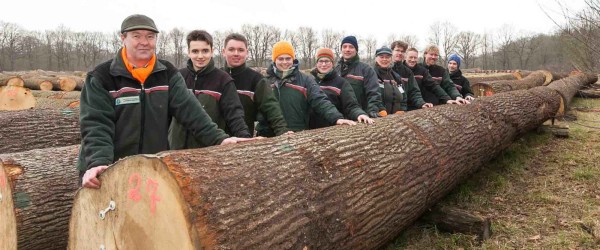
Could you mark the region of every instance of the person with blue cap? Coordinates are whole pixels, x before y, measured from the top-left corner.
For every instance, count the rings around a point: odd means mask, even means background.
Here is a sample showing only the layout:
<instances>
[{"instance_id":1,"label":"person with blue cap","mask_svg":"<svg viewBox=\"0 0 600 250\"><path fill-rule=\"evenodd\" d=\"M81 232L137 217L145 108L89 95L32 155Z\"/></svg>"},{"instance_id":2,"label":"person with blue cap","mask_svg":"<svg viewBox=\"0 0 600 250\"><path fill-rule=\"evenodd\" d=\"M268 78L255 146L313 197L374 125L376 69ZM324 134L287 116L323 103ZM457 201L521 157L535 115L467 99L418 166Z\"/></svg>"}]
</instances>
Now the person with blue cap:
<instances>
[{"instance_id":1,"label":"person with blue cap","mask_svg":"<svg viewBox=\"0 0 600 250\"><path fill-rule=\"evenodd\" d=\"M448 67L447 69L449 73L450 78L455 85L457 89L464 98L468 101L474 100L474 95L471 89L469 80L463 76L460 68L461 62L461 58L455 54L451 54L448 59Z\"/></svg>"},{"instance_id":2,"label":"person with blue cap","mask_svg":"<svg viewBox=\"0 0 600 250\"><path fill-rule=\"evenodd\" d=\"M376 50L374 68L377 75L380 93L382 97L383 104L388 114L402 114L407 111L407 99L406 86L403 85L400 75L393 70L392 50L386 46L384 46Z\"/></svg>"}]
</instances>

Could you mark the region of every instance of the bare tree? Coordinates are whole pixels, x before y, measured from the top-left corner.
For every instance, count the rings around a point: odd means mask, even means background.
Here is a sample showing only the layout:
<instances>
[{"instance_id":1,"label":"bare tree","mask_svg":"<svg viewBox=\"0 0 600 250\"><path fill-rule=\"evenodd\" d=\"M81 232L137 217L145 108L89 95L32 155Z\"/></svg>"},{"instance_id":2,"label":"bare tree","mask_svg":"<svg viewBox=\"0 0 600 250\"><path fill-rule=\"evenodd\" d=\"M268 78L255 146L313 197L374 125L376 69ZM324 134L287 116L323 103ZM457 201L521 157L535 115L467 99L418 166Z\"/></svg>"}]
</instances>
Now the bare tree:
<instances>
[{"instance_id":1,"label":"bare tree","mask_svg":"<svg viewBox=\"0 0 600 250\"><path fill-rule=\"evenodd\" d=\"M395 41L402 41L407 43L409 48L416 47L417 43L418 43L418 39L415 35L401 34L400 35L396 34L390 34L387 39L386 42L386 46L391 46L391 44Z\"/></svg>"},{"instance_id":2,"label":"bare tree","mask_svg":"<svg viewBox=\"0 0 600 250\"><path fill-rule=\"evenodd\" d=\"M169 37L172 45L173 51L173 58L175 66L178 68L184 67L187 58L186 55L187 47L185 39L186 34L183 29L177 28L173 28L169 33Z\"/></svg>"},{"instance_id":3,"label":"bare tree","mask_svg":"<svg viewBox=\"0 0 600 250\"><path fill-rule=\"evenodd\" d=\"M262 54L260 50L261 49L260 42L260 28L258 25L244 24L241 29L242 34L245 36L248 41L248 45L249 59L248 61L252 62L254 66L262 66L261 58L259 58L259 55Z\"/></svg>"},{"instance_id":4,"label":"bare tree","mask_svg":"<svg viewBox=\"0 0 600 250\"><path fill-rule=\"evenodd\" d=\"M513 49L512 51L516 54L519 64L519 69L527 69L530 60L534 54L538 47L541 41L535 35L531 34L523 33L520 38L515 40L512 44Z\"/></svg>"},{"instance_id":5,"label":"bare tree","mask_svg":"<svg viewBox=\"0 0 600 250\"><path fill-rule=\"evenodd\" d=\"M430 25L429 29L428 38L428 43L432 45L437 45L435 46L441 47L442 39L442 33L443 31L442 24L439 20Z\"/></svg>"},{"instance_id":6,"label":"bare tree","mask_svg":"<svg viewBox=\"0 0 600 250\"><path fill-rule=\"evenodd\" d=\"M222 52L224 48L224 40L227 35L231 33L230 31L224 31L226 32L219 31L215 31L213 34L213 45L214 43L213 49L214 51L213 58L217 67L223 67L224 65L224 59L222 55Z\"/></svg>"},{"instance_id":7,"label":"bare tree","mask_svg":"<svg viewBox=\"0 0 600 250\"><path fill-rule=\"evenodd\" d=\"M475 54L479 45L480 40L479 35L473 32L468 31L464 32L457 33L457 52L462 56L463 60L463 68L469 67L474 64L471 60L474 60Z\"/></svg>"},{"instance_id":8,"label":"bare tree","mask_svg":"<svg viewBox=\"0 0 600 250\"><path fill-rule=\"evenodd\" d=\"M500 55L500 60L502 65L502 69L510 69L510 46L514 39L514 33L513 35L514 28L510 25L506 24L502 26L497 34L498 36L499 47L498 52Z\"/></svg>"},{"instance_id":9,"label":"bare tree","mask_svg":"<svg viewBox=\"0 0 600 250\"><path fill-rule=\"evenodd\" d=\"M157 57L165 60L169 60L167 56L171 54L170 48L169 50L170 35L167 31L161 30L158 37L157 38L156 51L157 49ZM113 50L117 49L121 47L121 45L120 41L116 42L113 40L112 46Z\"/></svg>"},{"instance_id":10,"label":"bare tree","mask_svg":"<svg viewBox=\"0 0 600 250\"><path fill-rule=\"evenodd\" d=\"M302 62L305 68L310 68L315 64L313 59L317 49L318 49L317 40L317 35L313 28L307 27L300 27L297 34L298 36L298 40L299 44L294 46L297 50L296 54L302 56Z\"/></svg>"},{"instance_id":11,"label":"bare tree","mask_svg":"<svg viewBox=\"0 0 600 250\"><path fill-rule=\"evenodd\" d=\"M281 40L281 31L277 27L265 24L261 24L261 35L259 39L260 45L261 50L260 51L261 65L265 66L272 53L271 52L274 44Z\"/></svg>"},{"instance_id":12,"label":"bare tree","mask_svg":"<svg viewBox=\"0 0 600 250\"><path fill-rule=\"evenodd\" d=\"M371 35L369 35L366 39L362 39L360 40L361 46L365 49L360 49L362 50L358 51L364 53L361 55L362 61L368 64L372 64L374 61L375 56L375 52L377 49L377 41L375 37ZM390 45L385 45L388 46Z\"/></svg>"},{"instance_id":13,"label":"bare tree","mask_svg":"<svg viewBox=\"0 0 600 250\"><path fill-rule=\"evenodd\" d=\"M4 23L0 23L0 52L2 52L1 56L2 55L8 59L10 67L6 68L2 66L0 59L0 68L7 70L15 70L15 63L19 55L19 49L23 31L22 32L22 28L15 24L11 23L6 23L2 22Z\"/></svg>"},{"instance_id":14,"label":"bare tree","mask_svg":"<svg viewBox=\"0 0 600 250\"><path fill-rule=\"evenodd\" d=\"M333 50L337 58L339 58L340 57L341 49L340 43L343 37L342 38L342 33L334 31L335 30L329 29L324 29L321 33L321 46L324 47L329 48Z\"/></svg>"},{"instance_id":15,"label":"bare tree","mask_svg":"<svg viewBox=\"0 0 600 250\"><path fill-rule=\"evenodd\" d=\"M457 28L452 24L448 22L444 22L443 24L442 22L442 45L441 49L443 50L444 56L444 61L446 64L448 60L448 56L453 52L457 45L458 38L457 33Z\"/></svg>"}]
</instances>

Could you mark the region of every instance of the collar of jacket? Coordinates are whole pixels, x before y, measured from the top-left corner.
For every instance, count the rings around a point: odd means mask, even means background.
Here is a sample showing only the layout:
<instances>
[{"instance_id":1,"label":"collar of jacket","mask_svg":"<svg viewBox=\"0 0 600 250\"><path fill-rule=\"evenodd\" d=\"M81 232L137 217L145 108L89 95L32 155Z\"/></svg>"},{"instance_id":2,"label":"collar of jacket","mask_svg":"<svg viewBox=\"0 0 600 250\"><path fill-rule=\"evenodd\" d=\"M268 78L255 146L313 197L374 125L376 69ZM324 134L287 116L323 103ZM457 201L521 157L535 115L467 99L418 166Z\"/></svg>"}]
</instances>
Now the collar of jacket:
<instances>
[{"instance_id":1,"label":"collar of jacket","mask_svg":"<svg viewBox=\"0 0 600 250\"><path fill-rule=\"evenodd\" d=\"M245 61L243 64L237 67L233 67L233 68L226 65L223 68L223 70L230 74L231 76L235 76L240 74L244 72L244 71L249 68L247 67Z\"/></svg>"},{"instance_id":2,"label":"collar of jacket","mask_svg":"<svg viewBox=\"0 0 600 250\"><path fill-rule=\"evenodd\" d=\"M117 53L117 55L113 61L111 62L110 69L110 74L113 76L120 76L129 78L135 80L131 73L128 71L122 58L121 55L122 47ZM157 57L154 68L150 75L154 74L156 72L162 71L167 69L167 67L159 61Z\"/></svg>"},{"instance_id":3,"label":"collar of jacket","mask_svg":"<svg viewBox=\"0 0 600 250\"><path fill-rule=\"evenodd\" d=\"M316 79L322 81L328 81L333 79L336 77L337 73L335 69L336 68L333 68L321 78L319 76L319 72L316 68L312 70L311 73L315 78Z\"/></svg>"},{"instance_id":4,"label":"collar of jacket","mask_svg":"<svg viewBox=\"0 0 600 250\"><path fill-rule=\"evenodd\" d=\"M374 63L373 67L377 74L379 79L386 80L394 80L392 74L392 67L384 68L380 66L377 62L374 62Z\"/></svg>"},{"instance_id":5,"label":"collar of jacket","mask_svg":"<svg viewBox=\"0 0 600 250\"><path fill-rule=\"evenodd\" d=\"M192 60L190 59L188 59L187 64L187 69L191 72L196 76L203 76L208 74L214 70L215 68L214 62L214 58L211 58L211 59L207 66L197 71L195 71Z\"/></svg>"},{"instance_id":6,"label":"collar of jacket","mask_svg":"<svg viewBox=\"0 0 600 250\"><path fill-rule=\"evenodd\" d=\"M458 77L462 76L462 73L460 69L458 69L454 72L450 72L448 69L449 76L452 77Z\"/></svg>"},{"instance_id":7,"label":"collar of jacket","mask_svg":"<svg viewBox=\"0 0 600 250\"><path fill-rule=\"evenodd\" d=\"M406 61L404 61L403 64L410 69L413 70L419 65L417 62L417 65L416 63L414 67L410 67Z\"/></svg>"},{"instance_id":8,"label":"collar of jacket","mask_svg":"<svg viewBox=\"0 0 600 250\"><path fill-rule=\"evenodd\" d=\"M268 76L275 77L278 79L291 79L293 75L294 77L299 71L299 61L296 59L294 59L292 67L290 69L292 70L287 76L283 77L283 71L279 70L276 66L275 63L272 63L271 67L268 68L267 72Z\"/></svg>"}]
</instances>

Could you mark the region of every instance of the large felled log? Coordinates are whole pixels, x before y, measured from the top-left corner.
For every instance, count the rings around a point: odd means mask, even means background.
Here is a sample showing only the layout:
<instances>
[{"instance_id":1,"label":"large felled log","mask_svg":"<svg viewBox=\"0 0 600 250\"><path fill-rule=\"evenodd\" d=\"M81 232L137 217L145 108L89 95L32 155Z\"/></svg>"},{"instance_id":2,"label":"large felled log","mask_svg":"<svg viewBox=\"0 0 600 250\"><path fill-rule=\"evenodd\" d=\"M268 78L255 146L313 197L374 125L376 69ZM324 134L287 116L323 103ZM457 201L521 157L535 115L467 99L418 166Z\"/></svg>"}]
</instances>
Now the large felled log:
<instances>
[{"instance_id":1,"label":"large felled log","mask_svg":"<svg viewBox=\"0 0 600 250\"><path fill-rule=\"evenodd\" d=\"M2 74L0 72L0 86L18 86L22 87L24 86L24 82L22 78L18 76L14 75L10 75Z\"/></svg>"},{"instance_id":2,"label":"large felled log","mask_svg":"<svg viewBox=\"0 0 600 250\"><path fill-rule=\"evenodd\" d=\"M48 109L55 109L74 108L79 107L80 91L32 91L32 95L36 97L36 104L35 108Z\"/></svg>"},{"instance_id":3,"label":"large felled log","mask_svg":"<svg viewBox=\"0 0 600 250\"><path fill-rule=\"evenodd\" d=\"M222 249L376 249L387 243L454 187L505 148L519 135L535 128L554 115L559 108L560 94L546 87L537 87L532 89L509 92L478 99L469 106L447 105L379 119L376 126L331 127L239 145L225 146L130 157L116 163L100 177L103 184L100 190L80 190L75 199L70 224L69 249L94 249L104 245L106 249L153 248L189 249L193 248ZM99 218L99 211L104 211L104 219ZM110 211L111 200L117 208Z\"/></svg>"},{"instance_id":4,"label":"large felled log","mask_svg":"<svg viewBox=\"0 0 600 250\"><path fill-rule=\"evenodd\" d=\"M555 90L561 94L561 100L560 107L555 116L563 116L568 108L570 103L572 99L579 90L585 86L593 83L597 81L597 76L586 74L580 74L549 83L547 87L551 89ZM572 79L582 79L584 80L575 81Z\"/></svg>"},{"instance_id":5,"label":"large felled log","mask_svg":"<svg viewBox=\"0 0 600 250\"><path fill-rule=\"evenodd\" d=\"M469 81L471 85L482 82L496 81L499 80L518 80L520 75L519 73L515 73L513 74L499 74L483 75L479 74L469 75L465 75L465 76Z\"/></svg>"},{"instance_id":6,"label":"large felled log","mask_svg":"<svg viewBox=\"0 0 600 250\"><path fill-rule=\"evenodd\" d=\"M21 110L33 108L35 106L36 102L35 98L32 95L29 89L17 86L2 86L0 89L0 110Z\"/></svg>"},{"instance_id":7,"label":"large felled log","mask_svg":"<svg viewBox=\"0 0 600 250\"><path fill-rule=\"evenodd\" d=\"M34 97L39 98L61 99L80 99L80 96L81 92L79 91L44 91L32 90L31 93Z\"/></svg>"},{"instance_id":8,"label":"large felled log","mask_svg":"<svg viewBox=\"0 0 600 250\"><path fill-rule=\"evenodd\" d=\"M0 154L25 151L38 148L56 147L76 144L80 143L79 113L79 109L52 110L45 109L29 109L31 110L13 111L4 111L0 112Z\"/></svg>"},{"instance_id":9,"label":"large felled log","mask_svg":"<svg viewBox=\"0 0 600 250\"><path fill-rule=\"evenodd\" d=\"M25 82L25 86L31 89L37 90L53 90L72 91L76 88L77 82L73 78L64 76L59 76L37 75L24 75L23 78ZM52 87L48 89L48 82Z\"/></svg>"},{"instance_id":10,"label":"large felled log","mask_svg":"<svg viewBox=\"0 0 600 250\"><path fill-rule=\"evenodd\" d=\"M68 222L72 205L72 201L78 187L78 172L75 167L78 155L79 145L65 147L42 149L10 154L0 155L0 192L3 198L0 202L0 228L7 227L0 231L0 249L65 249L67 245ZM8 227L4 225L7 221Z\"/></svg>"},{"instance_id":11,"label":"large felled log","mask_svg":"<svg viewBox=\"0 0 600 250\"><path fill-rule=\"evenodd\" d=\"M443 206L438 206L436 205L422 217L423 220L434 225L439 229L443 231L454 233L474 234L477 235L479 240L487 240L492 235L491 222L491 218L480 216L459 208Z\"/></svg>"},{"instance_id":12,"label":"large felled log","mask_svg":"<svg viewBox=\"0 0 600 250\"><path fill-rule=\"evenodd\" d=\"M471 86L476 97L477 96L488 96L503 92L524 89L529 89L537 86L541 86L548 81L549 83L548 77L552 77L550 73L545 71L537 71L530 74L526 77L520 80L503 80L484 82L480 82L472 84Z\"/></svg>"}]
</instances>

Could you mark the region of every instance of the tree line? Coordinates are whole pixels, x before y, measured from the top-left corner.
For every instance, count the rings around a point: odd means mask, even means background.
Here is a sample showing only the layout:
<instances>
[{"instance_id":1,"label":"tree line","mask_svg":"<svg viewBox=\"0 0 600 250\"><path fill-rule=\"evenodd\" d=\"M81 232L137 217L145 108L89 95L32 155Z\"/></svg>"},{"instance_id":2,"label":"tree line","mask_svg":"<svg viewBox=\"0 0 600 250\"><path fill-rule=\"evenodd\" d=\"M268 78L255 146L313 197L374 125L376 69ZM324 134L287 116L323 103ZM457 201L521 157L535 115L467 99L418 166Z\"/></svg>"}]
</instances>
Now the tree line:
<instances>
[{"instance_id":1,"label":"tree line","mask_svg":"<svg viewBox=\"0 0 600 250\"><path fill-rule=\"evenodd\" d=\"M600 34L600 8L599 0L587 0L587 7L582 12L565 14L568 21L565 25L557 25L557 29L551 34L545 34L526 32L515 32L516 28L507 24L496 30L480 34L472 31L460 30L450 22L436 22L430 25L425 44L436 44L440 48L442 61L446 61L450 54L457 53L464 59L461 68L478 68L488 70L505 70L518 69L527 70L546 69L558 72L567 72L574 69L583 70L596 70L600 65L597 60L599 52ZM15 71L39 69L57 71L88 71L99 63L112 58L121 46L119 32L106 33L89 31L77 33L62 25L53 30L33 31L24 29L17 24L0 21L0 69L6 71ZM249 66L266 67L271 63L271 48L278 40L288 40L295 46L296 56L301 62L302 69L314 67L316 50L320 47L328 47L333 49L339 58L340 51L339 44L343 37L349 34L330 29L317 30L310 27L300 27L295 30L283 30L275 26L264 24L243 24L239 30L215 31L211 33L214 39L215 59L217 66L223 65L224 61L220 54L225 38L229 33L238 32L246 36L249 42ZM178 67L183 67L187 59L185 38L188 32L180 28L174 28L167 31L162 29L157 44L157 53L159 57L170 61ZM399 34L389 34L385 41L379 41L373 36L364 36L355 34L359 40L359 54L362 60L372 64L376 48L385 45L389 46L392 41L399 40L405 41L412 47L419 44L419 38L413 35Z\"/></svg>"}]
</instances>

